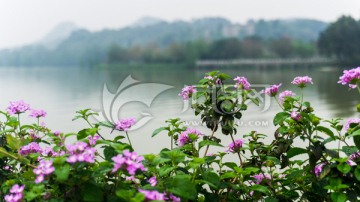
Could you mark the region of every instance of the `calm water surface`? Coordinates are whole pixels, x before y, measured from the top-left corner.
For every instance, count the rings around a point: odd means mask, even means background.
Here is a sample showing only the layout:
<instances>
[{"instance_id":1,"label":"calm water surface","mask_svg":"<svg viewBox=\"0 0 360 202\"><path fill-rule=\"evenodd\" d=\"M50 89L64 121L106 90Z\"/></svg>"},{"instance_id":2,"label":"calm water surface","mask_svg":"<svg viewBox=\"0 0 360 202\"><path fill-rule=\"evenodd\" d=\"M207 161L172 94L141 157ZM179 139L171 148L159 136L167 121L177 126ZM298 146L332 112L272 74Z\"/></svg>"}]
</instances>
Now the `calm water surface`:
<instances>
[{"instance_id":1,"label":"calm water surface","mask_svg":"<svg viewBox=\"0 0 360 202\"><path fill-rule=\"evenodd\" d=\"M177 117L181 118L191 124L195 124L199 119L193 116L193 111L189 109L184 111L184 104L178 94L183 86L195 84L207 72L212 69L194 68L183 68L175 67L161 68L137 67L102 68L70 67L26 67L22 68L16 67L0 68L0 107L3 111L7 106L9 101L23 99L35 109L45 109L49 114L43 121L52 129L67 132L76 132L87 125L81 121L72 121L76 111L80 109L89 108L100 111L104 109L113 113L118 118L134 117L138 120L149 120L145 125L136 130L129 132L135 149L142 153L157 152L163 147L168 146L169 140L165 134L159 134L156 138L151 138L151 133L157 128L163 126L166 119ZM251 67L231 68L221 69L232 76L246 76L251 84L274 84L283 83L281 90L292 90L300 94L299 90L290 83L295 76L308 75L313 78L314 84L305 89L305 100L311 101L316 113L323 118L339 117L345 118L358 116L355 112L355 106L359 100L359 95L357 91L349 91L347 87L337 84L338 78L342 73L342 69L334 67L273 67L269 68ZM272 118L280 109L273 100L268 109L262 112L262 108L250 105L249 110L244 113L241 125L238 130L240 135L256 130L263 133L271 134L275 129L272 123ZM120 103L135 99L136 101L124 103L121 107L117 106L104 106L102 99L104 86L106 84L110 92L116 94L118 87L130 75L139 83L126 86L128 92L114 98ZM156 94L157 87L153 85L143 85L137 89L136 84L148 84L150 83L167 85L169 89L160 93L155 99L151 99L151 94ZM120 132L111 133L105 130L101 133L110 138L120 134ZM198 127L205 134L210 133L206 128ZM222 143L227 144L230 140L224 139ZM28 123L34 120L23 118Z\"/></svg>"}]
</instances>

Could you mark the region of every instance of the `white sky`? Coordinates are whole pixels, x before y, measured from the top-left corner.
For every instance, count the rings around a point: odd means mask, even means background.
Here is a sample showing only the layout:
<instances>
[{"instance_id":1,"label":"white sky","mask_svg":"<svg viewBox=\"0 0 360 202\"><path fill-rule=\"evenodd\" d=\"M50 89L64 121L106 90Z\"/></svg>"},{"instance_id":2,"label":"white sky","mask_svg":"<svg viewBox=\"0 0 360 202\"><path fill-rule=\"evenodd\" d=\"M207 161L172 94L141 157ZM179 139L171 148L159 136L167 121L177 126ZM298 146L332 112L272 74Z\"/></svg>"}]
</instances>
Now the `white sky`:
<instances>
[{"instance_id":1,"label":"white sky","mask_svg":"<svg viewBox=\"0 0 360 202\"><path fill-rule=\"evenodd\" d=\"M105 28L118 28L123 27L132 23L143 16L149 16L158 17L170 21L178 19L187 20L209 16L215 16L227 18L233 22L239 22L243 23L250 19L259 19L294 18L298 17L305 18L312 18L329 22L335 20L342 15L350 15L357 19L360 17L360 0L251 0L0 0L0 48L17 46L39 40L55 26L60 23L65 21L69 21L73 22L79 26L92 30L99 30Z\"/></svg>"}]
</instances>

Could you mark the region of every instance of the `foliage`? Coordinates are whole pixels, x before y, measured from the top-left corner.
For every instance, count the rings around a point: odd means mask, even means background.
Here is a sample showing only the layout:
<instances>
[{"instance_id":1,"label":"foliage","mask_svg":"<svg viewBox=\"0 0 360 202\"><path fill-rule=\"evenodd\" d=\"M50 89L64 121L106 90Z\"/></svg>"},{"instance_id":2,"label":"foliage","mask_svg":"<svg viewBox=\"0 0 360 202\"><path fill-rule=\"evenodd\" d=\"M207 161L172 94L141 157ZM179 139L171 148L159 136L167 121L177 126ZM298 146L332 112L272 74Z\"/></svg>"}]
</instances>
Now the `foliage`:
<instances>
[{"instance_id":1,"label":"foliage","mask_svg":"<svg viewBox=\"0 0 360 202\"><path fill-rule=\"evenodd\" d=\"M330 24L320 35L318 42L318 46L321 53L331 56L336 56L340 60L344 62L359 62L360 60L359 53L360 55L360 47L356 44L360 44L360 25L358 21L349 16L342 16L335 22Z\"/></svg>"},{"instance_id":2,"label":"foliage","mask_svg":"<svg viewBox=\"0 0 360 202\"><path fill-rule=\"evenodd\" d=\"M195 88L185 87L181 95L185 99L191 99L195 115L200 117L209 130L204 134L196 129L186 128L180 119L175 118L166 121L167 125L153 132L152 136L160 135L165 132L170 138L170 148L164 148L157 154L147 154L140 156L134 152L127 131L133 125L133 119L126 119L113 123L107 122L91 123L88 118L97 114L88 109L78 111L74 120L83 120L90 126L78 132L65 134L58 131L52 131L43 125L21 123L20 118L30 107L22 101L12 102L7 112L0 112L4 119L0 123L0 184L0 196L7 201L20 201L24 199L28 201L131 201L135 202L156 200L165 201L332 201L359 201L360 161L360 128L360 119L352 119L343 127L339 119L324 120L315 114L315 110L310 102L306 101L303 92L300 97L289 93L278 102L281 111L274 116L273 123L277 128L270 143L265 135L253 131L235 139L236 135L240 133L235 121L242 118L242 112L248 109L247 100L257 104L258 100L252 98L250 84L245 77L235 77L235 84L227 84L232 77L217 71L206 74ZM311 77L296 77L293 82L302 91L306 91L306 85L312 85ZM277 94L281 85L274 85L263 92L278 101ZM119 134L112 140L103 138L101 134L106 128ZM227 147L221 143L221 136L231 139L231 143ZM67 139L73 136L77 138L77 142L68 145ZM209 146L218 148L217 153L209 154ZM360 72L350 82L359 84ZM36 118L37 122L47 113L40 113ZM349 144L349 139L354 140L355 145ZM353 71L343 72L353 76ZM293 144L301 140L302 144ZM232 161L226 161L229 156Z\"/></svg>"},{"instance_id":3,"label":"foliage","mask_svg":"<svg viewBox=\"0 0 360 202\"><path fill-rule=\"evenodd\" d=\"M161 21L152 25L141 27L127 27L120 29L109 29L93 32L82 29L72 32L70 36L59 41L55 45L51 44L37 43L14 49L0 50L0 65L4 66L8 65L15 66L37 66L60 65L64 66L79 65L95 65L103 63L139 63L143 62L150 63L173 63L177 62L188 63L194 63L195 59L203 58L203 54L210 56L205 58L215 59L219 58L223 59L230 58L252 58L267 57L267 50L273 51L267 48L268 41L277 40L283 38L290 38L293 42L300 41L305 44L315 47L312 42L316 41L320 32L327 26L327 23L313 20L301 19L288 20L252 21L242 25L232 23L225 19L219 18L202 18L190 22L178 21L170 23ZM233 45L221 40L227 39L231 42L230 37L239 40ZM226 43L225 49L215 49L218 43ZM259 43L259 40L247 40L253 36L262 39L264 43ZM203 41L213 43L211 51L207 51L208 44ZM293 56L303 57L304 54L297 54L297 51L293 51ZM227 46L233 46L238 52L232 52ZM276 53L270 57L282 57ZM223 58L216 55L219 51L224 53L219 53ZM310 51L306 56L313 56ZM243 50L239 56L239 49ZM241 47L235 45L241 43ZM220 48L225 46L220 44Z\"/></svg>"}]
</instances>

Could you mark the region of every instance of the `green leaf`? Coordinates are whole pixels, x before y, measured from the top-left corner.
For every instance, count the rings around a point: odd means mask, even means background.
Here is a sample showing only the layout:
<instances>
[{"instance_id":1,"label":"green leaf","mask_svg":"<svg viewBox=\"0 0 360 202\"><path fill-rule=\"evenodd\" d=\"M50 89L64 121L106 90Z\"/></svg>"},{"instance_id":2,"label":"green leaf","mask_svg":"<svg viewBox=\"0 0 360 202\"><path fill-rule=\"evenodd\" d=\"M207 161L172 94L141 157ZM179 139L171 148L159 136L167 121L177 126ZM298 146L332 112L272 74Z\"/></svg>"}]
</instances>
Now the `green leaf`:
<instances>
[{"instance_id":1,"label":"green leaf","mask_svg":"<svg viewBox=\"0 0 360 202\"><path fill-rule=\"evenodd\" d=\"M206 171L203 175L203 179L208 182L209 182L215 186L212 188L217 189L218 189L218 187L220 184L220 177L215 173L210 171Z\"/></svg>"},{"instance_id":2,"label":"green leaf","mask_svg":"<svg viewBox=\"0 0 360 202\"><path fill-rule=\"evenodd\" d=\"M358 167L357 167L354 172L354 174L357 180L360 181L360 168Z\"/></svg>"},{"instance_id":3,"label":"green leaf","mask_svg":"<svg viewBox=\"0 0 360 202\"><path fill-rule=\"evenodd\" d=\"M167 165L163 166L161 166L158 171L160 176L162 177L167 175L175 169L174 167Z\"/></svg>"},{"instance_id":4,"label":"green leaf","mask_svg":"<svg viewBox=\"0 0 360 202\"><path fill-rule=\"evenodd\" d=\"M255 105L260 106L260 102L258 98L250 98L250 99Z\"/></svg>"},{"instance_id":5,"label":"green leaf","mask_svg":"<svg viewBox=\"0 0 360 202\"><path fill-rule=\"evenodd\" d=\"M89 129L84 129L78 132L77 137L77 139L78 141L83 139L89 136L92 136L96 134L98 130L98 128L87 128Z\"/></svg>"},{"instance_id":6,"label":"green leaf","mask_svg":"<svg viewBox=\"0 0 360 202\"><path fill-rule=\"evenodd\" d=\"M357 136L353 136L353 137L354 142L356 146L360 151L360 137L358 134Z\"/></svg>"},{"instance_id":7,"label":"green leaf","mask_svg":"<svg viewBox=\"0 0 360 202\"><path fill-rule=\"evenodd\" d=\"M342 150L347 156L349 156L354 153L357 152L358 152L358 148L355 146L344 146L343 145Z\"/></svg>"},{"instance_id":8,"label":"green leaf","mask_svg":"<svg viewBox=\"0 0 360 202\"><path fill-rule=\"evenodd\" d=\"M317 126L316 129L317 130L324 133L329 136L333 139L337 139L336 138L333 132L329 129L325 127L321 126Z\"/></svg>"},{"instance_id":9,"label":"green leaf","mask_svg":"<svg viewBox=\"0 0 360 202\"><path fill-rule=\"evenodd\" d=\"M345 174L349 172L350 172L351 168L352 167L348 165L350 164L344 163L340 163L340 164L336 166L339 171Z\"/></svg>"},{"instance_id":10,"label":"green leaf","mask_svg":"<svg viewBox=\"0 0 360 202\"><path fill-rule=\"evenodd\" d=\"M238 175L235 174L237 173L231 172L227 172L223 174L219 177L222 179L225 179L232 178Z\"/></svg>"},{"instance_id":11,"label":"green leaf","mask_svg":"<svg viewBox=\"0 0 360 202\"><path fill-rule=\"evenodd\" d=\"M254 186L253 184L250 188L251 190L260 192L266 194L270 194L270 193L269 189L265 186L260 185L256 184Z\"/></svg>"},{"instance_id":12,"label":"green leaf","mask_svg":"<svg viewBox=\"0 0 360 202\"><path fill-rule=\"evenodd\" d=\"M302 148L296 147L292 148L287 151L287 157L290 158L291 158L298 155L307 153L309 151L307 150Z\"/></svg>"},{"instance_id":13,"label":"green leaf","mask_svg":"<svg viewBox=\"0 0 360 202\"><path fill-rule=\"evenodd\" d=\"M290 117L290 114L287 112L281 112L277 114L276 114L274 118L273 122L275 126L283 123L286 119Z\"/></svg>"},{"instance_id":14,"label":"green leaf","mask_svg":"<svg viewBox=\"0 0 360 202\"><path fill-rule=\"evenodd\" d=\"M8 156L7 153L8 155L8 153L5 148L0 147L0 158L2 158Z\"/></svg>"},{"instance_id":15,"label":"green leaf","mask_svg":"<svg viewBox=\"0 0 360 202\"><path fill-rule=\"evenodd\" d=\"M346 194L338 192L335 192L331 193L331 200L334 202L345 202L347 198Z\"/></svg>"},{"instance_id":16,"label":"green leaf","mask_svg":"<svg viewBox=\"0 0 360 202\"><path fill-rule=\"evenodd\" d=\"M106 146L103 152L104 154L104 156L106 160L111 162L112 160L112 156L113 158L116 154L117 156L117 153L113 147L107 146Z\"/></svg>"},{"instance_id":17,"label":"green leaf","mask_svg":"<svg viewBox=\"0 0 360 202\"><path fill-rule=\"evenodd\" d=\"M114 124L112 122L106 121L102 121L104 122L98 122L97 125L102 126L109 128L114 128Z\"/></svg>"},{"instance_id":18,"label":"green leaf","mask_svg":"<svg viewBox=\"0 0 360 202\"><path fill-rule=\"evenodd\" d=\"M13 150L19 150L21 146L21 141L18 139L9 134L9 135L6 136L7 143L9 147Z\"/></svg>"},{"instance_id":19,"label":"green leaf","mask_svg":"<svg viewBox=\"0 0 360 202\"><path fill-rule=\"evenodd\" d=\"M277 198L271 197L267 197L265 200L265 202L278 202L279 200Z\"/></svg>"},{"instance_id":20,"label":"green leaf","mask_svg":"<svg viewBox=\"0 0 360 202\"><path fill-rule=\"evenodd\" d=\"M103 201L103 193L100 187L97 186L91 183L88 182L84 184L82 192L83 196L83 200L86 201Z\"/></svg>"},{"instance_id":21,"label":"green leaf","mask_svg":"<svg viewBox=\"0 0 360 202\"><path fill-rule=\"evenodd\" d=\"M58 181L63 182L61 181L66 181L68 178L70 171L71 166L68 164L64 164L66 165L56 166L55 169L54 174L55 174L57 178L55 179Z\"/></svg>"},{"instance_id":22,"label":"green leaf","mask_svg":"<svg viewBox=\"0 0 360 202\"><path fill-rule=\"evenodd\" d=\"M162 127L158 128L153 132L151 137L154 137L155 136L162 131L167 130L168 130L168 127Z\"/></svg>"},{"instance_id":23,"label":"green leaf","mask_svg":"<svg viewBox=\"0 0 360 202\"><path fill-rule=\"evenodd\" d=\"M220 73L218 76L219 79L224 80L232 78L228 75L224 73Z\"/></svg>"},{"instance_id":24,"label":"green leaf","mask_svg":"<svg viewBox=\"0 0 360 202\"><path fill-rule=\"evenodd\" d=\"M216 142L209 140L204 140L200 142L199 143L199 150L203 147L209 145L213 146L224 147L224 146Z\"/></svg>"},{"instance_id":25,"label":"green leaf","mask_svg":"<svg viewBox=\"0 0 360 202\"><path fill-rule=\"evenodd\" d=\"M196 200L197 195L197 191L195 186L191 181L191 176L187 175L177 175L170 179L170 180L168 184L169 192L170 192L184 199L195 200Z\"/></svg>"}]
</instances>

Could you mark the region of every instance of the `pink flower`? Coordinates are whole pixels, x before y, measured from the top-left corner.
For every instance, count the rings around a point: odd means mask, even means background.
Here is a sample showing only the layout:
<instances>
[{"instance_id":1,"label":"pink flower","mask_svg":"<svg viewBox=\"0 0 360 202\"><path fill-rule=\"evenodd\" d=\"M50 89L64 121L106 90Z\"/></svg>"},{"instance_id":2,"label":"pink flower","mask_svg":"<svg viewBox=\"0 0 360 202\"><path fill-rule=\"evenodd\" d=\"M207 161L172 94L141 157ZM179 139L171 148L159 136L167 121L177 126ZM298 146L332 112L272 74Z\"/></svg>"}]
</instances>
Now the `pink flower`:
<instances>
[{"instance_id":1,"label":"pink flower","mask_svg":"<svg viewBox=\"0 0 360 202\"><path fill-rule=\"evenodd\" d=\"M271 176L267 173L265 175L262 173L259 174L251 176L256 179L256 184L260 184L263 180L264 178L268 180L271 180Z\"/></svg>"},{"instance_id":2,"label":"pink flower","mask_svg":"<svg viewBox=\"0 0 360 202\"><path fill-rule=\"evenodd\" d=\"M191 97L193 93L197 92L194 86L187 86L183 88L181 93L178 94L178 95L183 97L183 100L187 100Z\"/></svg>"},{"instance_id":3,"label":"pink flower","mask_svg":"<svg viewBox=\"0 0 360 202\"><path fill-rule=\"evenodd\" d=\"M70 154L71 155L67 158L67 162L70 163L82 162L93 163L95 162L95 157L96 149L94 148L89 147L87 143L83 142L78 142L72 145L68 145L66 146L68 151Z\"/></svg>"},{"instance_id":4,"label":"pink flower","mask_svg":"<svg viewBox=\"0 0 360 202\"><path fill-rule=\"evenodd\" d=\"M39 166L32 171L37 175L37 176L35 180L35 183L40 183L44 181L44 177L47 175L49 175L55 171L55 169L52 164L54 163L50 160L41 160Z\"/></svg>"},{"instance_id":5,"label":"pink flower","mask_svg":"<svg viewBox=\"0 0 360 202\"><path fill-rule=\"evenodd\" d=\"M59 136L61 133L61 131L57 130L53 132L54 136Z\"/></svg>"},{"instance_id":6,"label":"pink flower","mask_svg":"<svg viewBox=\"0 0 360 202\"><path fill-rule=\"evenodd\" d=\"M287 90L284 91L279 94L279 101L282 105L286 97L292 97L296 95L296 94L291 91Z\"/></svg>"},{"instance_id":7,"label":"pink flower","mask_svg":"<svg viewBox=\"0 0 360 202\"><path fill-rule=\"evenodd\" d=\"M4 198L6 202L18 202L22 201L24 188L25 188L25 185L20 186L17 184L15 184L10 190L10 194L6 195L5 196Z\"/></svg>"},{"instance_id":8,"label":"pink flower","mask_svg":"<svg viewBox=\"0 0 360 202\"><path fill-rule=\"evenodd\" d=\"M341 83L342 85L346 85L348 84L350 88L356 88L357 84L356 86L357 83L360 79L360 67L355 68L350 70L345 70L343 71L343 75L340 77L338 83Z\"/></svg>"},{"instance_id":9,"label":"pink flower","mask_svg":"<svg viewBox=\"0 0 360 202\"><path fill-rule=\"evenodd\" d=\"M45 117L47 114L48 113L43 110L38 110L32 109L29 116L32 117L36 118Z\"/></svg>"},{"instance_id":10,"label":"pink flower","mask_svg":"<svg viewBox=\"0 0 360 202\"><path fill-rule=\"evenodd\" d=\"M238 76L233 80L237 82L235 83L234 87L236 88L239 88L240 87L245 90L250 90L250 86L251 86L249 82L248 82L246 77L240 77Z\"/></svg>"},{"instance_id":11,"label":"pink flower","mask_svg":"<svg viewBox=\"0 0 360 202\"><path fill-rule=\"evenodd\" d=\"M351 124L359 123L358 124L360 123L360 119L356 118L352 118L348 120L343 129L345 131L347 131L349 128Z\"/></svg>"},{"instance_id":12,"label":"pink flower","mask_svg":"<svg viewBox=\"0 0 360 202\"><path fill-rule=\"evenodd\" d=\"M130 175L135 175L135 174L137 170L146 171L146 169L142 163L141 162L145 159L141 156L138 156L136 152L130 152L129 150L125 150L124 149L123 154L119 154L111 159L114 161L114 167L112 171L113 172L115 172L120 169L126 169Z\"/></svg>"},{"instance_id":13,"label":"pink flower","mask_svg":"<svg viewBox=\"0 0 360 202\"><path fill-rule=\"evenodd\" d=\"M10 115L23 113L24 112L30 109L30 105L26 103L22 100L18 100L20 101L14 101L10 102L10 104L7 109L7 110Z\"/></svg>"},{"instance_id":14,"label":"pink flower","mask_svg":"<svg viewBox=\"0 0 360 202\"><path fill-rule=\"evenodd\" d=\"M227 151L234 153L235 153L239 152L242 147L244 141L242 140L244 139L240 139L236 140L228 145L228 149Z\"/></svg>"},{"instance_id":15,"label":"pink flower","mask_svg":"<svg viewBox=\"0 0 360 202\"><path fill-rule=\"evenodd\" d=\"M299 113L295 111L293 111L290 115L292 119L294 119L296 121L300 121L302 117L301 117L300 113Z\"/></svg>"},{"instance_id":16,"label":"pink flower","mask_svg":"<svg viewBox=\"0 0 360 202\"><path fill-rule=\"evenodd\" d=\"M115 123L115 128L118 130L124 131L128 131L131 127L131 126L135 125L135 119L133 118L128 118L120 120Z\"/></svg>"},{"instance_id":17,"label":"pink flower","mask_svg":"<svg viewBox=\"0 0 360 202\"><path fill-rule=\"evenodd\" d=\"M145 196L145 200L150 200L148 201L156 200L160 200L165 201L166 199L166 198L165 194L159 192L155 190L151 191L149 190L145 190L139 189L139 192L144 194Z\"/></svg>"},{"instance_id":18,"label":"pink flower","mask_svg":"<svg viewBox=\"0 0 360 202\"><path fill-rule=\"evenodd\" d=\"M42 153L42 150L38 143L34 142L29 143L28 145L22 146L19 153L24 156L29 154L32 153Z\"/></svg>"},{"instance_id":19,"label":"pink flower","mask_svg":"<svg viewBox=\"0 0 360 202\"><path fill-rule=\"evenodd\" d=\"M264 93L268 95L269 96L274 97L278 92L279 88L282 84L281 83L278 85L273 85L265 89Z\"/></svg>"},{"instance_id":20,"label":"pink flower","mask_svg":"<svg viewBox=\"0 0 360 202\"><path fill-rule=\"evenodd\" d=\"M179 146L182 146L189 143L193 142L193 139L188 135L192 134L196 136L196 140L199 136L202 136L203 134L195 129L188 128L180 134L178 141Z\"/></svg>"},{"instance_id":21,"label":"pink flower","mask_svg":"<svg viewBox=\"0 0 360 202\"><path fill-rule=\"evenodd\" d=\"M89 144L92 146L96 145L96 141L100 139L100 136L99 135L95 135L93 136L88 136Z\"/></svg>"},{"instance_id":22,"label":"pink flower","mask_svg":"<svg viewBox=\"0 0 360 202\"><path fill-rule=\"evenodd\" d=\"M360 160L360 152L356 152L356 153L351 154L348 159L347 162L348 165L353 166L354 166L358 164L356 162Z\"/></svg>"},{"instance_id":23,"label":"pink flower","mask_svg":"<svg viewBox=\"0 0 360 202\"><path fill-rule=\"evenodd\" d=\"M157 181L157 180L155 176L151 177L148 181L149 184L150 182L150 185L154 187L155 185L156 187Z\"/></svg>"},{"instance_id":24,"label":"pink flower","mask_svg":"<svg viewBox=\"0 0 360 202\"><path fill-rule=\"evenodd\" d=\"M305 76L301 77L295 77L293 81L291 83L296 85L301 88L306 87L306 84L313 84L312 79L312 78L308 76Z\"/></svg>"},{"instance_id":25,"label":"pink flower","mask_svg":"<svg viewBox=\"0 0 360 202\"><path fill-rule=\"evenodd\" d=\"M323 167L325 164L326 163L322 163L318 164L316 167L315 165L314 172L317 177L319 177L323 169Z\"/></svg>"}]
</instances>

